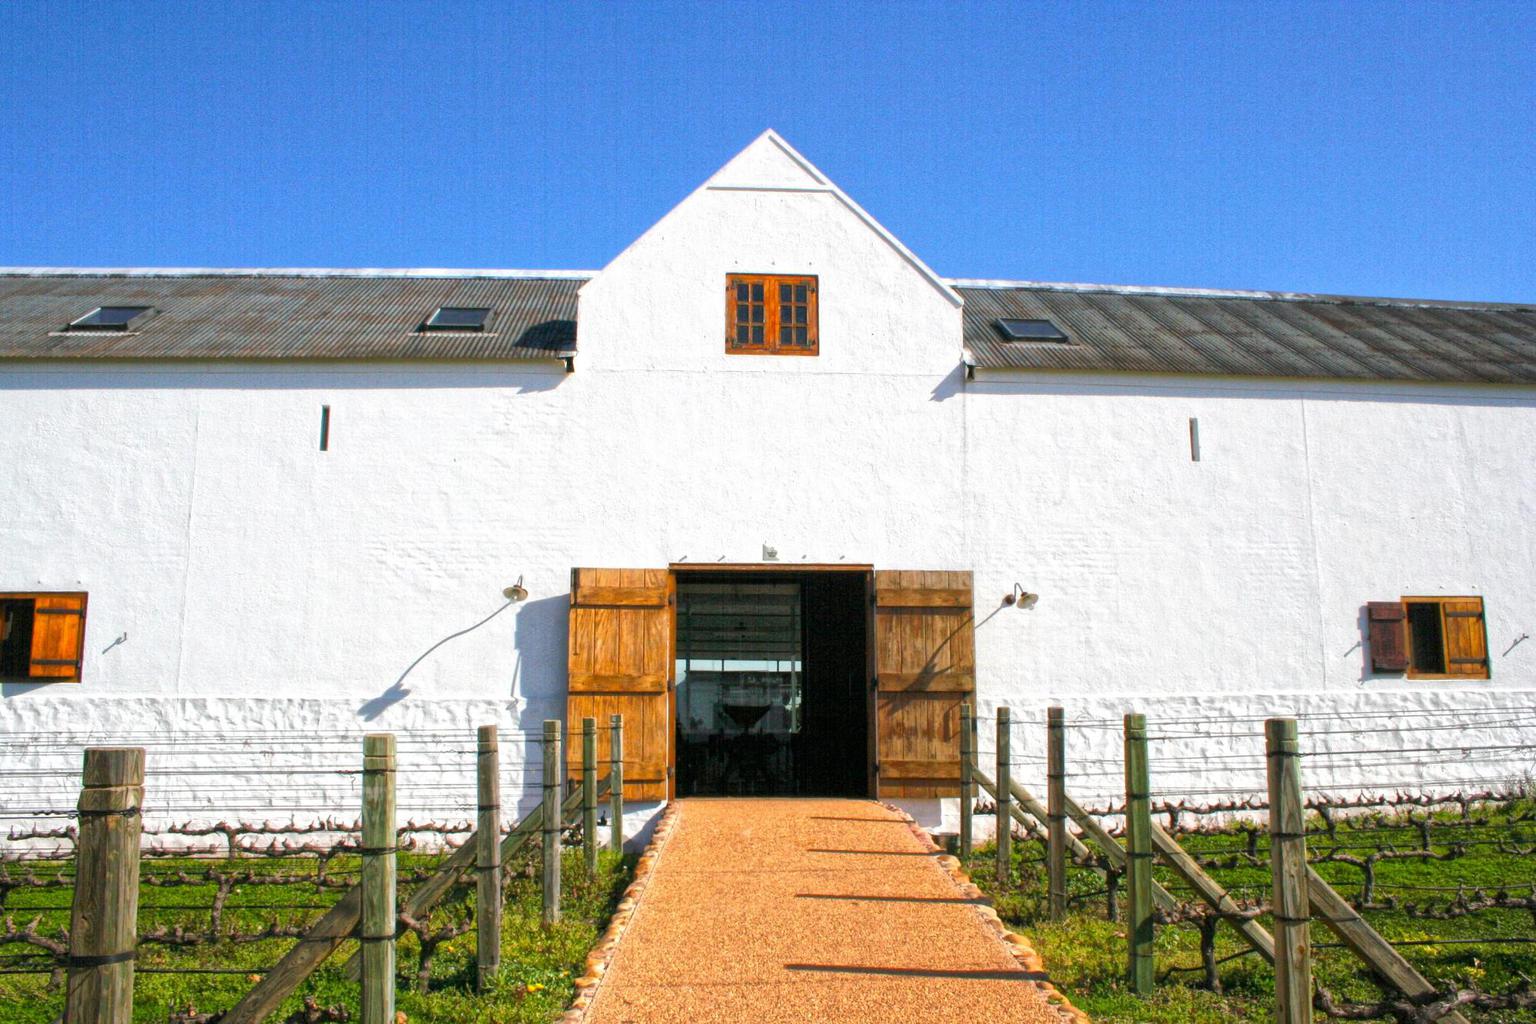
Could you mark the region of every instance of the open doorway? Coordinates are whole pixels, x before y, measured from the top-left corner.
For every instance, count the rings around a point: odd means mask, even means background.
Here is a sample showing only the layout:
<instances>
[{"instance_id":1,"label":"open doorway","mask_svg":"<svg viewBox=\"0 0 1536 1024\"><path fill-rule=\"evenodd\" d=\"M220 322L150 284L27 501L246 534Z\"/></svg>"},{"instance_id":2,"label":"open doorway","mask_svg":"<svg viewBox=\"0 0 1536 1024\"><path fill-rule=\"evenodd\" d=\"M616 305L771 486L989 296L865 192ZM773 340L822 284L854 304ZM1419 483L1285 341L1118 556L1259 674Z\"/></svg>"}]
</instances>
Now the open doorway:
<instances>
[{"instance_id":1,"label":"open doorway","mask_svg":"<svg viewBox=\"0 0 1536 1024\"><path fill-rule=\"evenodd\" d=\"M846 571L677 572L676 639L676 795L867 795L868 778L868 573Z\"/></svg>"}]
</instances>

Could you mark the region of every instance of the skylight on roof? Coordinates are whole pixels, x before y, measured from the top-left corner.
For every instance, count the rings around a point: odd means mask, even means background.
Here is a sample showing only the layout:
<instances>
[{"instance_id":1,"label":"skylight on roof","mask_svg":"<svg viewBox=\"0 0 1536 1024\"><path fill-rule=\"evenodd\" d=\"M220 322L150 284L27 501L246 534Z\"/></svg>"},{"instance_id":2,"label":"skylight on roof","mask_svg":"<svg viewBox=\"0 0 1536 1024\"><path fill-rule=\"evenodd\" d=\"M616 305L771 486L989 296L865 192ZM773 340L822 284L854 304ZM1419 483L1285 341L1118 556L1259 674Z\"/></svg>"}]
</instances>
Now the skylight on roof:
<instances>
[{"instance_id":1,"label":"skylight on roof","mask_svg":"<svg viewBox=\"0 0 1536 1024\"><path fill-rule=\"evenodd\" d=\"M126 331L135 322L151 311L151 307L143 306L102 306L68 324L69 330Z\"/></svg>"},{"instance_id":2,"label":"skylight on roof","mask_svg":"<svg viewBox=\"0 0 1536 1024\"><path fill-rule=\"evenodd\" d=\"M1049 319L999 318L996 323L1004 338L1008 340L1063 342L1070 341L1069 337Z\"/></svg>"},{"instance_id":3,"label":"skylight on roof","mask_svg":"<svg viewBox=\"0 0 1536 1024\"><path fill-rule=\"evenodd\" d=\"M426 321L422 328L426 330L459 331L485 331L492 309L483 307L439 307Z\"/></svg>"}]
</instances>

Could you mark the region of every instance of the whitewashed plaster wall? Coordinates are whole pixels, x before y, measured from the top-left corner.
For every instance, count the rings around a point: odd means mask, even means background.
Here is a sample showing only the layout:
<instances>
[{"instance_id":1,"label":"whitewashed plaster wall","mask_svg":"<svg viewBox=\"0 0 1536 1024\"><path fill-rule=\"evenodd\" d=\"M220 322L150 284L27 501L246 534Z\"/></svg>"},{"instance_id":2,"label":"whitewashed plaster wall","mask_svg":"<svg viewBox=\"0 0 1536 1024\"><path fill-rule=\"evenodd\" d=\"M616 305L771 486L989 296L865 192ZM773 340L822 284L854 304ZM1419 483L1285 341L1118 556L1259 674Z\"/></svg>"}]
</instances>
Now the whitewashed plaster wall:
<instances>
[{"instance_id":1,"label":"whitewashed plaster wall","mask_svg":"<svg viewBox=\"0 0 1536 1024\"><path fill-rule=\"evenodd\" d=\"M418 757L419 797L402 796L402 808L468 801L468 759L445 738L494 720L507 729L508 788L531 803L536 753L518 738L565 710L566 598L571 566L659 567L672 562L757 562L766 543L784 560L976 571L978 694L984 715L1005 701L1028 720L1061 702L1075 721L1109 722L1133 706L1156 718L1223 715L1255 735L1263 713L1404 710L1398 735L1407 741L1418 712L1532 703L1536 643L1509 645L1533 624L1536 398L1530 390L1091 375L963 374L959 313L946 286L795 155L770 138L728 166L582 288L577 372L550 365L1 364L0 590L85 589L91 596L82 684L4 684L0 720L13 763L57 764L28 738L44 731L95 742L153 738L173 764L223 737L253 752L308 737L333 756L366 729L399 729L403 757ZM1421 684L1364 672L1361 605L1410 593L1480 593L1487 602L1492 681ZM821 283L821 354L814 358L725 355L723 275L735 271L817 273ZM351 800L348 781L241 776L232 767L223 791L188 774L166 809L303 808ZM1083 765L1115 756L1114 729L1090 728L1073 741ZM1211 733L1187 752L1244 750L1248 737ZM463 758L465 792L448 797L441 776L445 759ZM1000 608L1015 580L1042 597L1032 610ZM508 608L499 592L522 575L531 600ZM320 405L332 407L330 452L317 451ZM1189 460L1188 417L1201 419L1202 461ZM954 807L914 803L927 823L944 826ZM1530 745L1530 727L1516 723L1487 734ZM20 800L29 783L0 778L0 802Z\"/></svg>"},{"instance_id":2,"label":"whitewashed plaster wall","mask_svg":"<svg viewBox=\"0 0 1536 1024\"><path fill-rule=\"evenodd\" d=\"M424 735L497 720L516 733L564 710L565 597L570 566L757 560L766 541L786 560L867 562L884 567L975 568L979 689L984 715L1005 700L1027 719L1060 702L1074 719L1108 720L1133 707L1153 716L1280 713L1307 708L1460 708L1532 701L1531 644L1509 645L1531 626L1531 514L1536 413L1530 395L1499 390L1091 378L955 382L953 394L934 400L943 378L897 375L614 373L483 367L219 368L8 367L0 391L16 429L0 441L0 513L7 525L0 589L85 589L91 594L83 684L6 684L0 717L8 734L59 730L95 740L212 735L329 736L383 726ZM1418 683L1364 672L1360 605L1409 593L1477 593L1487 600L1492 680ZM758 443L752 421L796 423L796 442ZM998 609L1015 579L1043 596L1034 609ZM1436 478L1428 489L1402 465L1480 466ZM522 574L533 598L505 610L499 590ZM320 404L332 405L332 450L316 450ZM1187 417L1201 419L1202 461L1189 461ZM1079 740L1083 756L1112 754L1115 735ZM1530 742L1528 728L1510 727L1502 742Z\"/></svg>"},{"instance_id":3,"label":"whitewashed plaster wall","mask_svg":"<svg viewBox=\"0 0 1536 1024\"><path fill-rule=\"evenodd\" d=\"M1528 724L1536 703L1536 646L1520 637L1536 633L1536 460L1536 393L1513 388L981 371L965 388L968 543L976 573L978 683L984 757L993 750L991 716L1005 702L1015 717L1016 778L1043 789L1044 708L1063 705L1069 721L1096 723L1069 734L1078 793L1106 801L1119 790L1119 716L1135 709L1178 740L1153 751L1154 786L1170 798L1210 799L1210 790L1262 793L1262 717L1303 714L1304 743L1319 754L1309 766L1312 784L1349 788L1452 789L1536 774L1536 739ZM1365 602L1432 594L1477 594L1485 599L1491 679L1423 682L1371 671L1363 643ZM1015 581L1042 595L1035 608L994 611ZM952 827L954 808L926 805L923 820ZM1189 418L1199 419L1201 461L1190 459ZM1396 759L1353 751L1404 750Z\"/></svg>"}]
</instances>

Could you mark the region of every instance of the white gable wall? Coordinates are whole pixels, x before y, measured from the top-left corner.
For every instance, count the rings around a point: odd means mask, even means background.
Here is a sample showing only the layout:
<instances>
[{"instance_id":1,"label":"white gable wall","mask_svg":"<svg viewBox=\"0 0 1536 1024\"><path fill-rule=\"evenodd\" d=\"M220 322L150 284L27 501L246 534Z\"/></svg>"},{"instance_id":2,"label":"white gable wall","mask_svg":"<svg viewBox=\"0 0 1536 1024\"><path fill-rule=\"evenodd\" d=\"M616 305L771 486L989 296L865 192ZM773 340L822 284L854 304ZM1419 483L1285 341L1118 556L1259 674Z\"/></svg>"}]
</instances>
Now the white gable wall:
<instances>
[{"instance_id":1,"label":"white gable wall","mask_svg":"<svg viewBox=\"0 0 1536 1024\"><path fill-rule=\"evenodd\" d=\"M692 374L813 375L846 374L944 377L956 368L960 355L959 297L848 199L770 133L761 137L619 255L580 291L579 364L603 372L672 368ZM818 357L768 357L725 352L725 281L728 273L817 275L821 345Z\"/></svg>"}]
</instances>

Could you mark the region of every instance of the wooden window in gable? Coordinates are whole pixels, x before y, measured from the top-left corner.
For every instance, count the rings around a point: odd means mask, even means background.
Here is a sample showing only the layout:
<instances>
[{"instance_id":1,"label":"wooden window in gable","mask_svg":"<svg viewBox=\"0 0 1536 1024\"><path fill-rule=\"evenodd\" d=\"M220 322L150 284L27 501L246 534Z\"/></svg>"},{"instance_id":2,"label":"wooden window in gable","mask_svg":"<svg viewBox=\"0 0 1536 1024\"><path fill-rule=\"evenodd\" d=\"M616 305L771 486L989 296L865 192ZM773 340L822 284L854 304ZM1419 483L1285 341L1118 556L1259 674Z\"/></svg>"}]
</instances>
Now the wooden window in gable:
<instances>
[{"instance_id":1,"label":"wooden window in gable","mask_svg":"<svg viewBox=\"0 0 1536 1024\"><path fill-rule=\"evenodd\" d=\"M75 682L80 680L87 595L83 593L0 593L0 681Z\"/></svg>"},{"instance_id":2,"label":"wooden window in gable","mask_svg":"<svg viewBox=\"0 0 1536 1024\"><path fill-rule=\"evenodd\" d=\"M1368 604L1368 638L1372 670L1380 672L1406 672L1408 679L1485 679L1490 677L1483 603L1481 597L1406 597L1396 602L1372 602Z\"/></svg>"},{"instance_id":3,"label":"wooden window in gable","mask_svg":"<svg viewBox=\"0 0 1536 1024\"><path fill-rule=\"evenodd\" d=\"M813 276L747 275L727 274L726 297L726 352L740 354L817 355L819 351L817 286L817 278Z\"/></svg>"}]
</instances>

